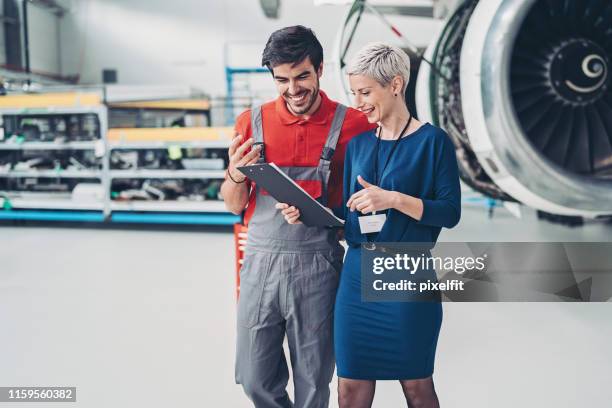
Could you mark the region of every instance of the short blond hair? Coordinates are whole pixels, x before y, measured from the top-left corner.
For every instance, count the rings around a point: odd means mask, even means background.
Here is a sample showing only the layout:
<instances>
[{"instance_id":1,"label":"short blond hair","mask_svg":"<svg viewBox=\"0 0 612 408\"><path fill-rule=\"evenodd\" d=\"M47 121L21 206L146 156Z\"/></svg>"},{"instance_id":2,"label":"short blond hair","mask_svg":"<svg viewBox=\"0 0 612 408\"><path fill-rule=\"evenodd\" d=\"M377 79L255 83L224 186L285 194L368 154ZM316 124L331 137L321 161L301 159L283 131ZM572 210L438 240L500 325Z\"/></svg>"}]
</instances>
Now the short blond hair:
<instances>
[{"instance_id":1,"label":"short blond hair","mask_svg":"<svg viewBox=\"0 0 612 408\"><path fill-rule=\"evenodd\" d=\"M349 64L347 70L348 75L363 75L373 79L383 86L389 85L395 76L399 76L403 78L404 82L401 94L405 94L410 77L410 61L409 57L403 50L398 47L380 42L374 42L368 44L357 52Z\"/></svg>"}]
</instances>

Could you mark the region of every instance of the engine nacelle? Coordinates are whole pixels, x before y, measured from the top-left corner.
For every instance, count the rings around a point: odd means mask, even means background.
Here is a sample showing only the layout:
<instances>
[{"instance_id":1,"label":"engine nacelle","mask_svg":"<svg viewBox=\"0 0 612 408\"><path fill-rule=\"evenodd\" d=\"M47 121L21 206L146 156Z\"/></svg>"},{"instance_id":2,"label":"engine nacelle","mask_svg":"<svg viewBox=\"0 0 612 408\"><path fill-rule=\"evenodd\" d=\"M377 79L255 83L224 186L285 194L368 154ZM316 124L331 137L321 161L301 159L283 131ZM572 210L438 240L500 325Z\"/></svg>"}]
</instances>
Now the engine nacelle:
<instances>
[{"instance_id":1,"label":"engine nacelle","mask_svg":"<svg viewBox=\"0 0 612 408\"><path fill-rule=\"evenodd\" d=\"M492 197L518 201L548 213L594 217L612 215L612 96L609 71L612 52L612 2L596 0L548 1L544 0L464 0L457 8L430 46L425 55L435 68L423 63L419 71L416 100L419 117L445 128L455 143L462 179L471 187Z\"/></svg>"}]
</instances>

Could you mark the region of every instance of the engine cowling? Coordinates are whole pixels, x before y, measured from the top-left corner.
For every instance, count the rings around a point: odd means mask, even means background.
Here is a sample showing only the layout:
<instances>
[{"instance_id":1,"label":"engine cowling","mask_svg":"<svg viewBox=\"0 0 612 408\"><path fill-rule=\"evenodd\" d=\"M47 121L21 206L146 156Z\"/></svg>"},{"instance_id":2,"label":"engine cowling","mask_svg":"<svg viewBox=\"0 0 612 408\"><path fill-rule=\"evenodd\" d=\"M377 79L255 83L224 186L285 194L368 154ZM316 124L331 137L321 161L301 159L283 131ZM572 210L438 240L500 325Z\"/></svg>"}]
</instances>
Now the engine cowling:
<instances>
[{"instance_id":1,"label":"engine cowling","mask_svg":"<svg viewBox=\"0 0 612 408\"><path fill-rule=\"evenodd\" d=\"M445 128L455 143L462 179L473 188L495 198L517 201L548 213L594 217L612 215L612 94L610 74L612 50L612 3L606 0L464 0L456 9L425 54L435 68L422 63L418 78L416 102L419 117Z\"/></svg>"}]
</instances>

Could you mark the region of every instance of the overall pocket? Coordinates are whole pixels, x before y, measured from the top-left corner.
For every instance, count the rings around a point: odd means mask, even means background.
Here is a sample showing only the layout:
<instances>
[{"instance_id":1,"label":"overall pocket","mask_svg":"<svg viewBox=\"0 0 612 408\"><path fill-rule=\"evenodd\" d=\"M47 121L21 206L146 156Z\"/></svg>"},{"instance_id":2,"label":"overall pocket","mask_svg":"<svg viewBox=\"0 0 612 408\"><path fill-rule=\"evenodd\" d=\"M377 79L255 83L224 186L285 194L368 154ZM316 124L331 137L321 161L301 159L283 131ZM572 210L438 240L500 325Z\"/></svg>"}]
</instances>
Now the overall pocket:
<instances>
[{"instance_id":1,"label":"overall pocket","mask_svg":"<svg viewBox=\"0 0 612 408\"><path fill-rule=\"evenodd\" d=\"M246 252L243 260L243 264L240 271L240 292L238 304L237 317L238 324L245 327L250 328L259 323L262 296L265 284L270 267L270 254L254 252Z\"/></svg>"},{"instance_id":2,"label":"overall pocket","mask_svg":"<svg viewBox=\"0 0 612 408\"><path fill-rule=\"evenodd\" d=\"M342 266L342 259L336 260L326 257L330 255L319 253L314 253L314 260L309 281L311 287L303 291L310 294L302 300L308 328L313 331L317 331L322 330L326 331L331 330L331 326L336 294L339 282L339 277Z\"/></svg>"}]
</instances>

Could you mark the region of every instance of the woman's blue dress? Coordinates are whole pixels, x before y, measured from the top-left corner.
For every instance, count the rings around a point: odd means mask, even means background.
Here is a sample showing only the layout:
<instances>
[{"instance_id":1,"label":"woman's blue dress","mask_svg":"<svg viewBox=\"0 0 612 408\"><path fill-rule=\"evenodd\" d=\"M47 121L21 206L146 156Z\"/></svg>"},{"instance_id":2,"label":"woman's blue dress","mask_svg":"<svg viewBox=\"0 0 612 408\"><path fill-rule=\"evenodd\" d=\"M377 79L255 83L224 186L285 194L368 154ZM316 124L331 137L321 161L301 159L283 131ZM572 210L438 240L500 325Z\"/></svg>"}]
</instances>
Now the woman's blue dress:
<instances>
[{"instance_id":1,"label":"woman's blue dress","mask_svg":"<svg viewBox=\"0 0 612 408\"><path fill-rule=\"evenodd\" d=\"M364 302L361 298L360 244L368 240L360 232L358 220L359 212L345 209L345 236L349 246L342 271L335 306L334 335L338 377L372 380L390 380L415 379L429 377L433 372L437 342L442 320L442 305L438 302ZM418 221L396 210L388 210L386 222L374 242L435 242L442 227L450 228L458 223L460 216L460 185L454 147L446 132L427 123L411 134L401 139L383 175L380 187L387 190L397 191L422 199L424 206L422 218ZM373 185L377 136L373 130L354 137L348 144L345 161L343 202L347 202L350 196L363 188L357 181L358 174ZM395 141L381 139L378 159L379 173L387 160Z\"/></svg>"}]
</instances>

